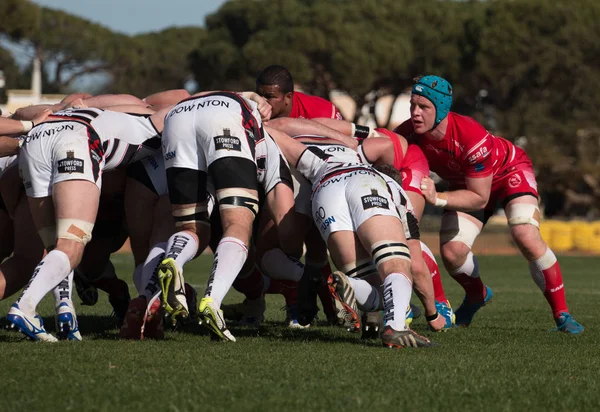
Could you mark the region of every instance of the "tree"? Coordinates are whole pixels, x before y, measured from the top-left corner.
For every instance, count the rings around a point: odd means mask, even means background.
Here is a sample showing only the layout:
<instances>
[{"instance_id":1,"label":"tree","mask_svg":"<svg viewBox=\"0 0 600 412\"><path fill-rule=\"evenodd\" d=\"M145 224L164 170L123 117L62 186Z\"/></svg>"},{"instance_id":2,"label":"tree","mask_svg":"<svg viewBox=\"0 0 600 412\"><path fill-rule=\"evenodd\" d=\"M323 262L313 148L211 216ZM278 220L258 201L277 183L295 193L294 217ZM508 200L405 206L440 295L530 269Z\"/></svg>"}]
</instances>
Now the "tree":
<instances>
[{"instance_id":1,"label":"tree","mask_svg":"<svg viewBox=\"0 0 600 412\"><path fill-rule=\"evenodd\" d=\"M32 36L39 26L40 22L40 8L26 0L3 0L0 4L0 31L11 39L17 41Z\"/></svg>"},{"instance_id":2,"label":"tree","mask_svg":"<svg viewBox=\"0 0 600 412\"><path fill-rule=\"evenodd\" d=\"M109 90L115 92L130 93L139 96L145 96L166 89L184 88L191 77L191 70L189 69L188 56L198 45L206 35L205 30L201 28L188 27L186 28L169 28L159 32L155 32L138 35L132 38L132 48L128 54L128 58L121 64L111 69L112 79Z\"/></svg>"}]
</instances>

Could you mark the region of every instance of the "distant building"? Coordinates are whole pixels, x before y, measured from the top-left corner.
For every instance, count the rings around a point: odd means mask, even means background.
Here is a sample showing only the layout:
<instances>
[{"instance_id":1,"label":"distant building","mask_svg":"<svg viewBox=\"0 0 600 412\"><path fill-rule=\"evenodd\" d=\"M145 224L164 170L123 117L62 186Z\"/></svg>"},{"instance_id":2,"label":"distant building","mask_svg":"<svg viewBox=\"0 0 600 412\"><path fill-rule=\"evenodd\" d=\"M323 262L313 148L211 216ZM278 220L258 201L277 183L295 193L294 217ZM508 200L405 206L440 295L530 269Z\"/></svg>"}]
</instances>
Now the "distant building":
<instances>
[{"instance_id":1,"label":"distant building","mask_svg":"<svg viewBox=\"0 0 600 412\"><path fill-rule=\"evenodd\" d=\"M7 102L5 105L0 105L0 109L3 116L7 116L15 112L18 108L38 104L54 104L60 102L64 97L64 95L56 94L42 94L41 68L39 59L35 58L33 62L33 68L31 85L31 89L18 90L18 89L6 90ZM4 75L1 76L3 83L4 81ZM0 88L4 86L3 84Z\"/></svg>"}]
</instances>

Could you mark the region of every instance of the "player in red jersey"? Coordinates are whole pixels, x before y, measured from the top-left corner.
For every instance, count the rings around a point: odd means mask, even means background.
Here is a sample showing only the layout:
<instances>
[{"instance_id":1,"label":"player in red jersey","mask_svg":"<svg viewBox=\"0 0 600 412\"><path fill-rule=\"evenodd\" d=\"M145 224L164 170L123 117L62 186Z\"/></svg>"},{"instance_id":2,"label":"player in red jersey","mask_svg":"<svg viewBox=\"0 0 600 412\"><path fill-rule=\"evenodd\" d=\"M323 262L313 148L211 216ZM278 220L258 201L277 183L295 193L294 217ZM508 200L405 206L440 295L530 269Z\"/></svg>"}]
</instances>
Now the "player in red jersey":
<instances>
[{"instance_id":1,"label":"player in red jersey","mask_svg":"<svg viewBox=\"0 0 600 412\"><path fill-rule=\"evenodd\" d=\"M555 255L542 239L539 233L539 211L537 186L531 162L524 151L503 138L494 136L473 119L450 111L452 100L452 87L446 80L437 76L426 76L419 79L412 88L411 105L411 118L399 126L395 131L421 147L433 171L450 183L450 191L437 194L433 180L427 177L422 179L421 188L428 203L445 208L440 233L441 254L446 268L465 290L466 296L461 306L456 312L456 324L466 326L470 324L475 313L492 299L492 290L481 282L477 261L470 249L499 201L505 210L512 237L524 256L529 262L530 273L551 306L558 330L573 334L582 333L583 327L573 319L567 308L561 271Z\"/></svg>"},{"instance_id":2,"label":"player in red jersey","mask_svg":"<svg viewBox=\"0 0 600 412\"><path fill-rule=\"evenodd\" d=\"M301 118L308 119L319 118L342 119L340 112L332 103L320 97L305 94L294 90L294 84L292 76L286 68L278 65L271 65L262 70L256 78L256 92L267 100L272 107L271 119L280 118ZM316 229L307 233L306 242L307 248L305 273L299 284L300 289L299 304L300 317L306 317L300 323L306 326L313 318L309 315L303 316L304 311L302 304L312 300L315 286L307 284L307 278L313 279L318 286L318 292L325 314L330 322L334 322L335 316L335 310L331 302L331 298L325 281L331 272L327 254L327 248ZM289 296L289 301L295 301L293 289L284 289ZM304 297L305 285L308 290L309 297ZM313 309L306 309L307 314Z\"/></svg>"},{"instance_id":3,"label":"player in red jersey","mask_svg":"<svg viewBox=\"0 0 600 412\"><path fill-rule=\"evenodd\" d=\"M293 79L290 73L286 68L276 65L272 65L264 69L258 76L256 82L256 92L260 95L266 98L273 109L271 118L287 117L312 119L315 118L322 118L343 119L337 108L332 103L327 100L317 96L308 95L294 90L294 84Z\"/></svg>"},{"instance_id":4,"label":"player in red jersey","mask_svg":"<svg viewBox=\"0 0 600 412\"><path fill-rule=\"evenodd\" d=\"M401 173L402 179L402 186L413 206L415 216L420 224L425 206L425 198L420 186L423 179L429 176L430 171L428 162L423 152L418 145L410 144L406 147L403 146L403 139L397 134L386 129L380 128L374 129L378 134L387 136L393 142L395 155L393 166ZM434 257L432 262L432 256L430 250L422 241L421 243L422 255L431 275L436 305L438 312L445 314L453 320L454 316L449 300L446 297L442 284L440 271L437 268L437 263Z\"/></svg>"},{"instance_id":5,"label":"player in red jersey","mask_svg":"<svg viewBox=\"0 0 600 412\"><path fill-rule=\"evenodd\" d=\"M402 186L411 202L415 216L419 223L423 214L426 201L420 186L423 178L429 176L429 165L421 149L416 144L408 144L405 138L384 128L372 128L364 126L359 126L343 121L334 120L326 118L319 118L314 120L328 127L345 134L352 135L360 140L369 137L387 137L391 143L380 148L384 151L393 152L393 167L399 171L402 177ZM431 252L427 256L428 247L422 242L416 244L411 244L412 269L415 279L415 287L420 287L419 294L426 294L421 298L426 310L426 315L434 310L432 306L427 307L429 288L422 283L422 275L426 273L430 274L433 287L433 295L435 299L435 309L448 320L447 327L452 327L454 320L454 315L449 300L446 298L436 260L431 261ZM369 315L366 322L367 327L371 318ZM411 310L417 310L411 303ZM407 321L413 321L409 314ZM422 255L422 259L416 257Z\"/></svg>"}]
</instances>

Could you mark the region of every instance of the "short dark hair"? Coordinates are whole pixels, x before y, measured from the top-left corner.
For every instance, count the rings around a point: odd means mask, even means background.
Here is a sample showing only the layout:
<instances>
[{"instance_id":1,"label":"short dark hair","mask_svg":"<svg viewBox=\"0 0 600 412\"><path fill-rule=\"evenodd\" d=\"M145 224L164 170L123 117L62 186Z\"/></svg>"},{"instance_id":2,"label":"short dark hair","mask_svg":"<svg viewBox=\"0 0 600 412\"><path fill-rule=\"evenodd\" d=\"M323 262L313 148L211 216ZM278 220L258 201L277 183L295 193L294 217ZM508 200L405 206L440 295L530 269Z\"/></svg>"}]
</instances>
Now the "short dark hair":
<instances>
[{"instance_id":1,"label":"short dark hair","mask_svg":"<svg viewBox=\"0 0 600 412\"><path fill-rule=\"evenodd\" d=\"M256 87L263 86L270 86L277 85L283 93L288 93L294 91L294 82L291 74L285 67L277 65L271 65L262 70L258 75L256 81Z\"/></svg>"},{"instance_id":2,"label":"short dark hair","mask_svg":"<svg viewBox=\"0 0 600 412\"><path fill-rule=\"evenodd\" d=\"M378 164L372 166L379 172L384 174L388 176L398 183L401 187L402 185L402 176L400 172L395 168L391 165L387 164Z\"/></svg>"}]
</instances>

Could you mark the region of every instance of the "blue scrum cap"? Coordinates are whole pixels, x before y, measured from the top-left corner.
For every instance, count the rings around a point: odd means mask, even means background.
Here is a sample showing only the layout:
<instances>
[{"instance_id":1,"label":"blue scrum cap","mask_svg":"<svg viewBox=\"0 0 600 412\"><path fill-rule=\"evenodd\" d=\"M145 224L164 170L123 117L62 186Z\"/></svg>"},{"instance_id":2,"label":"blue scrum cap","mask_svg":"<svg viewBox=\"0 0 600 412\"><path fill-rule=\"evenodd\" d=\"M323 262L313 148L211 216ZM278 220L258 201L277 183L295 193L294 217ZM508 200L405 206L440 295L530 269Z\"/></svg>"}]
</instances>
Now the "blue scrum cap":
<instances>
[{"instance_id":1,"label":"blue scrum cap","mask_svg":"<svg viewBox=\"0 0 600 412\"><path fill-rule=\"evenodd\" d=\"M452 87L448 81L438 76L432 75L421 77L414 85L412 89L412 94L420 95L430 100L434 105L436 109L436 114L434 128L448 115L452 102Z\"/></svg>"}]
</instances>

